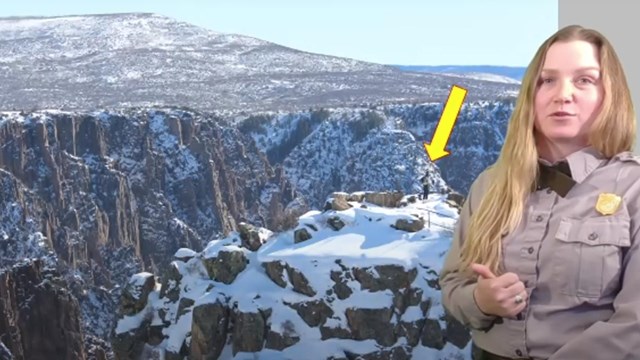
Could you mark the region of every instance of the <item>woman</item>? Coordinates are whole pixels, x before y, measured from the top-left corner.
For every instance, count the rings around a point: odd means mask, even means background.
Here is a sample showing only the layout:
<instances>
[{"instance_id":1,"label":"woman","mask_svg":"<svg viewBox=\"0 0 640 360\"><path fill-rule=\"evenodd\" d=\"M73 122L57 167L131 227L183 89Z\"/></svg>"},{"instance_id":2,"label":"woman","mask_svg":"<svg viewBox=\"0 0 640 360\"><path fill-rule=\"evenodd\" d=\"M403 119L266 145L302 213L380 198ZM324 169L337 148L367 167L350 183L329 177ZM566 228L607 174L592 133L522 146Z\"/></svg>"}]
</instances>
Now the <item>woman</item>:
<instances>
[{"instance_id":1,"label":"woman","mask_svg":"<svg viewBox=\"0 0 640 360\"><path fill-rule=\"evenodd\" d=\"M624 72L611 44L599 32L578 26L570 26L560 30L541 45L526 72L501 153L496 163L481 173L472 185L462 211L452 244L440 274L443 305L456 318L471 329L474 345L474 359L512 359L523 358L568 360L603 359L640 359L640 281L634 281L640 274L639 234L640 220L640 160L630 153L635 137L636 120Z\"/></svg>"}]
</instances>

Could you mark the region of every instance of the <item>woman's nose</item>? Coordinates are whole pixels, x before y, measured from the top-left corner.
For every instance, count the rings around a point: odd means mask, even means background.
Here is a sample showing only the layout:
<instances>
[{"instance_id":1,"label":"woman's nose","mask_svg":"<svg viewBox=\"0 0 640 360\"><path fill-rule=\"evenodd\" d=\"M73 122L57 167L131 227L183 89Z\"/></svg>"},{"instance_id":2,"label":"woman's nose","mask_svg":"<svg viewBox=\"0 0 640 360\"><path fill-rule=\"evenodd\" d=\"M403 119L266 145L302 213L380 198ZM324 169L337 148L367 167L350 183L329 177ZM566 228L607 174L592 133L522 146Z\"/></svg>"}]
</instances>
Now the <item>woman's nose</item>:
<instances>
[{"instance_id":1,"label":"woman's nose","mask_svg":"<svg viewBox=\"0 0 640 360\"><path fill-rule=\"evenodd\" d=\"M573 86L570 82L566 81L562 81L564 82L559 82L557 87L555 96L555 100L559 102L565 102L571 100L573 93Z\"/></svg>"}]
</instances>

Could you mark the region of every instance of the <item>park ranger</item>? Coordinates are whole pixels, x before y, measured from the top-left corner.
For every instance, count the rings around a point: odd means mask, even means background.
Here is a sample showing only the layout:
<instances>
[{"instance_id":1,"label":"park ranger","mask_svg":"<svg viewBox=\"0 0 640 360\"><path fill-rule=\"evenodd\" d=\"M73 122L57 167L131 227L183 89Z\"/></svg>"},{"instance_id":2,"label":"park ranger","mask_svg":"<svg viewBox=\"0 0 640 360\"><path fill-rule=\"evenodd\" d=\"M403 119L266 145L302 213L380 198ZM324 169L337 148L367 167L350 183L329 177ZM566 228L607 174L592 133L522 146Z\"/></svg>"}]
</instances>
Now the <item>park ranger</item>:
<instances>
[{"instance_id":1,"label":"park ranger","mask_svg":"<svg viewBox=\"0 0 640 360\"><path fill-rule=\"evenodd\" d=\"M577 26L570 26L560 30L543 43L527 70L500 156L496 163L484 170L474 181L462 209L451 246L440 273L443 305L447 311L471 330L474 359L547 359L552 360L621 359L640 359L640 287L637 280L640 272L640 160L631 153L636 131L636 118L622 67L610 43L599 32Z\"/></svg>"}]
</instances>

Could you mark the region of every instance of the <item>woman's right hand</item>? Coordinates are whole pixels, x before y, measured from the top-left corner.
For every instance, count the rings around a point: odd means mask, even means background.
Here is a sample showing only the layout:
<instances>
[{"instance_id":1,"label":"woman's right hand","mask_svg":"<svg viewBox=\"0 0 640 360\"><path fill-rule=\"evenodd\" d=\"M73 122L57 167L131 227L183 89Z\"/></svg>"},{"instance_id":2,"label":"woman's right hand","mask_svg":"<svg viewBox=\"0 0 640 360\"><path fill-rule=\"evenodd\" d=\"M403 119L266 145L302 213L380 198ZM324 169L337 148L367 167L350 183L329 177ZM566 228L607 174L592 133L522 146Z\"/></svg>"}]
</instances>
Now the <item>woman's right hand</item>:
<instances>
[{"instance_id":1,"label":"woman's right hand","mask_svg":"<svg viewBox=\"0 0 640 360\"><path fill-rule=\"evenodd\" d=\"M506 273L497 277L485 265L477 264L472 264L473 271L479 275L476 287L473 294L475 300L481 311L488 315L493 315L510 318L515 318L526 307L527 301L527 294L524 283L520 281L518 276L513 273ZM521 302L516 301L520 296Z\"/></svg>"}]
</instances>

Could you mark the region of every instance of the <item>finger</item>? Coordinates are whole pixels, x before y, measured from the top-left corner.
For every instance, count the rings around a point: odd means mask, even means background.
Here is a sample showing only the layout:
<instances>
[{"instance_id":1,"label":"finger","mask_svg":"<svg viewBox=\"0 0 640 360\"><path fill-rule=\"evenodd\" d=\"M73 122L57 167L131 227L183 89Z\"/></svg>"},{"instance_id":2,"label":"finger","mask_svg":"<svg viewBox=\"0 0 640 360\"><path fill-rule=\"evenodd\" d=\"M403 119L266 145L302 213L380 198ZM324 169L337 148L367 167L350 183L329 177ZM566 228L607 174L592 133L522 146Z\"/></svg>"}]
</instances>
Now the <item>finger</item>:
<instances>
[{"instance_id":1,"label":"finger","mask_svg":"<svg viewBox=\"0 0 640 360\"><path fill-rule=\"evenodd\" d=\"M526 308L527 304L527 300L524 300L523 302L514 306L513 309L512 309L508 311L509 315L510 316L515 318L516 316L522 312Z\"/></svg>"},{"instance_id":2,"label":"finger","mask_svg":"<svg viewBox=\"0 0 640 360\"><path fill-rule=\"evenodd\" d=\"M495 296L495 300L499 303L501 307L507 310L509 310L515 308L520 303L516 302L517 295L518 296L522 297L523 301L526 301L526 298L521 294L523 293L518 293L514 295L508 295L505 291L501 291Z\"/></svg>"},{"instance_id":3,"label":"finger","mask_svg":"<svg viewBox=\"0 0 640 360\"><path fill-rule=\"evenodd\" d=\"M511 311L515 311L516 314L527 306L528 299L528 295L526 291L523 291L511 297L502 303L505 309L509 309L510 313ZM522 299L522 301L518 303L516 300L518 296Z\"/></svg>"},{"instance_id":4,"label":"finger","mask_svg":"<svg viewBox=\"0 0 640 360\"><path fill-rule=\"evenodd\" d=\"M502 275L496 278L495 282L495 286L505 288L507 288L519 282L520 281L518 276L514 273L509 272L509 273L502 274Z\"/></svg>"},{"instance_id":5,"label":"finger","mask_svg":"<svg viewBox=\"0 0 640 360\"><path fill-rule=\"evenodd\" d=\"M521 281L517 281L517 282L505 288L501 295L504 294L504 296L512 298L519 294L523 294L523 292L526 296L525 286L523 282Z\"/></svg>"},{"instance_id":6,"label":"finger","mask_svg":"<svg viewBox=\"0 0 640 360\"><path fill-rule=\"evenodd\" d=\"M471 265L472 270L477 274L482 277L488 279L493 279L497 277L493 274L493 272L486 266L481 264L477 264L475 263Z\"/></svg>"}]
</instances>

